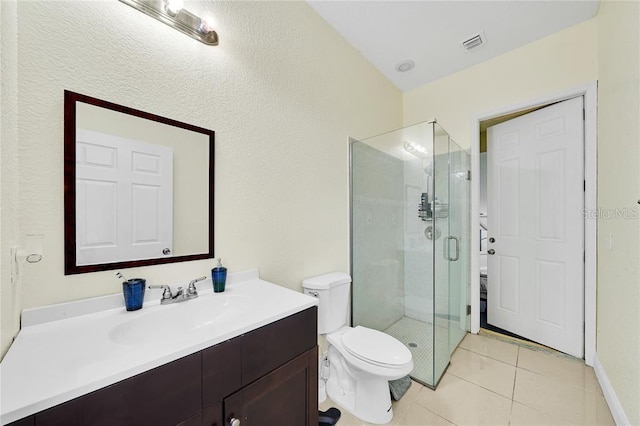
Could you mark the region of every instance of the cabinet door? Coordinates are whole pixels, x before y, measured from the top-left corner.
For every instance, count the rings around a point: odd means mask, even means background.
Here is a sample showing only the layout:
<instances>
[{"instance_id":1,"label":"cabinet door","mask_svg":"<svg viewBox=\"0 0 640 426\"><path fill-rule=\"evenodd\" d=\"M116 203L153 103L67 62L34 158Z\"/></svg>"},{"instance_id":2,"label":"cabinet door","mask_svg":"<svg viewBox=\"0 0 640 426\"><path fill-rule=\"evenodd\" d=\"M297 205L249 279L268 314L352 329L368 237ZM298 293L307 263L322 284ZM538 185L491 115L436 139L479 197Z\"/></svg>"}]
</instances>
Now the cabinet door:
<instances>
[{"instance_id":1,"label":"cabinet door","mask_svg":"<svg viewBox=\"0 0 640 426\"><path fill-rule=\"evenodd\" d=\"M310 308L250 332L243 336L242 351L242 386L246 385L281 366L295 357L317 346L317 307Z\"/></svg>"},{"instance_id":2,"label":"cabinet door","mask_svg":"<svg viewBox=\"0 0 640 426\"><path fill-rule=\"evenodd\" d=\"M35 426L138 426L142 425L167 426L174 426L187 419L197 416L201 409L201 354L197 353L180 359L62 404L36 414Z\"/></svg>"},{"instance_id":3,"label":"cabinet door","mask_svg":"<svg viewBox=\"0 0 640 426\"><path fill-rule=\"evenodd\" d=\"M317 368L317 346L252 383L224 400L224 425L230 424L232 417L241 420L241 426L263 426L268 425L287 426L318 425Z\"/></svg>"}]
</instances>

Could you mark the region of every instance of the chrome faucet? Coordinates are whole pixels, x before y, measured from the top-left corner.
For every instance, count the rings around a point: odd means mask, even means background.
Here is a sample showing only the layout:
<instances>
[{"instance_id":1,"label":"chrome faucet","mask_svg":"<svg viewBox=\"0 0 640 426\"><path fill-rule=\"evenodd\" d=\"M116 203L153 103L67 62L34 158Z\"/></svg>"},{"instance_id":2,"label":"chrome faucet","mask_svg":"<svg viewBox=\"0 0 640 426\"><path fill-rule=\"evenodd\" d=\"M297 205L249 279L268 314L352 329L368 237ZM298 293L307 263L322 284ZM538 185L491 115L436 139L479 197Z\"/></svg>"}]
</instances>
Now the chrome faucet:
<instances>
[{"instance_id":1,"label":"chrome faucet","mask_svg":"<svg viewBox=\"0 0 640 426\"><path fill-rule=\"evenodd\" d=\"M149 285L148 288L151 289L163 289L162 298L160 302L162 305L176 303L191 299L199 297L195 283L202 280L206 279L206 275L193 280L189 282L188 288L185 290L181 287L177 287L177 291L174 295L169 285Z\"/></svg>"}]
</instances>

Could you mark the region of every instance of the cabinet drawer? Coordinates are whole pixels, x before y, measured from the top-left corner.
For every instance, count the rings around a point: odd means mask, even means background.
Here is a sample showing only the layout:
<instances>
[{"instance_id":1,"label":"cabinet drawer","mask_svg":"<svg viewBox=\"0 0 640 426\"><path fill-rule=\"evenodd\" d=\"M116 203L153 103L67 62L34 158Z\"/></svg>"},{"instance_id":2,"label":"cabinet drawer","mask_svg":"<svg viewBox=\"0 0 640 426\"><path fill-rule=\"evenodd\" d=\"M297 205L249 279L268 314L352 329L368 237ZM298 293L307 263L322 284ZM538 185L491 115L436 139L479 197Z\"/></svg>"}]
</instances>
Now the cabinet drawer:
<instances>
[{"instance_id":1,"label":"cabinet drawer","mask_svg":"<svg viewBox=\"0 0 640 426\"><path fill-rule=\"evenodd\" d=\"M242 337L242 387L252 382L303 353L317 346L317 308L313 307L248 333Z\"/></svg>"}]
</instances>

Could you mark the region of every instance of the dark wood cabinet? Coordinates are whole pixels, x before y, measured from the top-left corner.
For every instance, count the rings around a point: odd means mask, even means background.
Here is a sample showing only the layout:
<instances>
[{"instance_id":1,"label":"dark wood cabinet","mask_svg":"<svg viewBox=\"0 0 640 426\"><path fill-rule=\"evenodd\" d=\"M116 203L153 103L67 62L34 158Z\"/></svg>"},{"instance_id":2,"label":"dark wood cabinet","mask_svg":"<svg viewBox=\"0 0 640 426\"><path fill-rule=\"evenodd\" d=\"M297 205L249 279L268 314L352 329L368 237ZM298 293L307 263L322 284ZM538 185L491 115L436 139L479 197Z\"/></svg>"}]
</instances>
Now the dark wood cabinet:
<instances>
[{"instance_id":1,"label":"dark wood cabinet","mask_svg":"<svg viewBox=\"0 0 640 426\"><path fill-rule=\"evenodd\" d=\"M233 338L234 346L225 349L225 354L213 353L220 350L217 346L203 351L203 404L203 426L230 425L233 418L240 420L242 425L270 425L287 426L316 425L318 421L317 401L318 363L317 340L317 308L314 307L245 334L237 343ZM226 376L233 376L230 371L239 371L240 383ZM220 367L220 359L228 360ZM237 387L228 386L233 381ZM295 419L293 424L288 419ZM217 405L223 399L222 405Z\"/></svg>"},{"instance_id":2,"label":"dark wood cabinet","mask_svg":"<svg viewBox=\"0 0 640 426\"><path fill-rule=\"evenodd\" d=\"M14 422L10 423L10 426L34 426L35 424L35 416L32 415Z\"/></svg>"},{"instance_id":3,"label":"dark wood cabinet","mask_svg":"<svg viewBox=\"0 0 640 426\"><path fill-rule=\"evenodd\" d=\"M289 426L318 425L317 396L317 367L311 368L317 361L317 349L313 349L299 356L238 391L224 400L224 425L230 425L233 418L241 420L241 426L262 426L266 425Z\"/></svg>"},{"instance_id":4,"label":"dark wood cabinet","mask_svg":"<svg viewBox=\"0 0 640 426\"><path fill-rule=\"evenodd\" d=\"M317 308L313 307L211 347L12 423L11 426L126 426L130 425L179 426L227 426L234 417L240 420L242 425L315 426L318 422L317 400L318 358L316 334Z\"/></svg>"}]
</instances>

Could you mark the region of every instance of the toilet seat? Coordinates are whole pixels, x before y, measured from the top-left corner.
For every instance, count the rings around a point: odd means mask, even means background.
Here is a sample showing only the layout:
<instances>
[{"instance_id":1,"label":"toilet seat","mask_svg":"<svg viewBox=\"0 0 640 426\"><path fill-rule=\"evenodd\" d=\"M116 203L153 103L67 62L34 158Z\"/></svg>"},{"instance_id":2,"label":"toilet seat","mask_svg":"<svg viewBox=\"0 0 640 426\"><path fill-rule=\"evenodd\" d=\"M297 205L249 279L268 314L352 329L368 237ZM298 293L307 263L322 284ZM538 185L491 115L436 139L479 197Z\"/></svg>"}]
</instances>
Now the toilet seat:
<instances>
[{"instance_id":1,"label":"toilet seat","mask_svg":"<svg viewBox=\"0 0 640 426\"><path fill-rule=\"evenodd\" d=\"M412 361L412 353L399 341L391 336L379 331L360 326L358 326L342 334L342 343L345 350L351 355L365 362L375 365L388 368L402 368Z\"/></svg>"}]
</instances>

